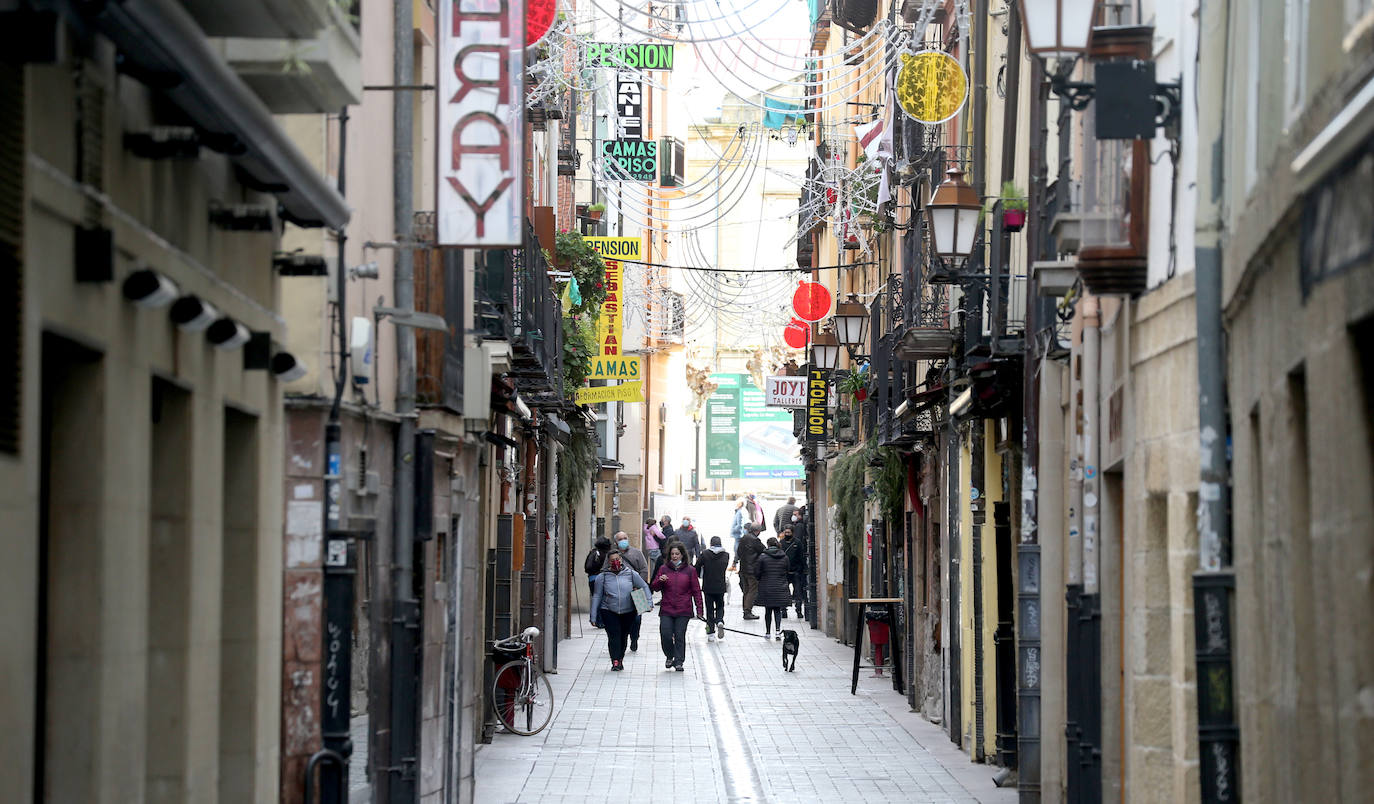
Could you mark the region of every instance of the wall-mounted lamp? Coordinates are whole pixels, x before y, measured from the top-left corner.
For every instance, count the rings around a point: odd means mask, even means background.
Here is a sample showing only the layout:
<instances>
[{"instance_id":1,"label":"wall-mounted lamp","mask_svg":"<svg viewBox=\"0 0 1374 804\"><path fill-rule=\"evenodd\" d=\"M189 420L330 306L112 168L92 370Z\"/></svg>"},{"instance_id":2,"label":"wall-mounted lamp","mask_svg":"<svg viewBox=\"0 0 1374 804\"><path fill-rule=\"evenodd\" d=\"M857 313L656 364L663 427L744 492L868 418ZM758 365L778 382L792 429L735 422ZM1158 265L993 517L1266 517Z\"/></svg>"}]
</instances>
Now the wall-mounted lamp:
<instances>
[{"instance_id":1,"label":"wall-mounted lamp","mask_svg":"<svg viewBox=\"0 0 1374 804\"><path fill-rule=\"evenodd\" d=\"M220 313L214 306L194 295L189 294L180 297L173 304L170 311L170 317L172 321L181 331L191 333L200 332L205 330L220 317Z\"/></svg>"},{"instance_id":2,"label":"wall-mounted lamp","mask_svg":"<svg viewBox=\"0 0 1374 804\"><path fill-rule=\"evenodd\" d=\"M819 369L826 371L832 371L837 368L840 349L840 343L834 332L828 331L821 331L815 335L812 341L812 362Z\"/></svg>"},{"instance_id":3,"label":"wall-mounted lamp","mask_svg":"<svg viewBox=\"0 0 1374 804\"><path fill-rule=\"evenodd\" d=\"M307 366L293 355L287 352L282 351L274 354L271 358L270 369L275 378L281 382L291 382L303 378L307 372Z\"/></svg>"},{"instance_id":4,"label":"wall-mounted lamp","mask_svg":"<svg viewBox=\"0 0 1374 804\"><path fill-rule=\"evenodd\" d=\"M177 299L179 291L176 285L168 278L150 269L142 269L132 272L123 282L122 293L126 299L138 306L149 309L157 309L167 306Z\"/></svg>"},{"instance_id":5,"label":"wall-mounted lamp","mask_svg":"<svg viewBox=\"0 0 1374 804\"><path fill-rule=\"evenodd\" d=\"M206 338L214 346L222 350L230 350L242 347L250 340L251 332L242 324L227 316L223 316L210 325L206 331Z\"/></svg>"},{"instance_id":6,"label":"wall-mounted lamp","mask_svg":"<svg viewBox=\"0 0 1374 804\"><path fill-rule=\"evenodd\" d=\"M376 306L373 310L376 319L390 318L393 324L421 329L444 332L449 332L449 326L443 317L433 314L391 307Z\"/></svg>"},{"instance_id":7,"label":"wall-mounted lamp","mask_svg":"<svg viewBox=\"0 0 1374 804\"><path fill-rule=\"evenodd\" d=\"M850 293L847 301L837 304L834 312L835 332L840 344L846 348L852 360L856 360L859 350L865 346L869 317L869 311L858 299L857 295Z\"/></svg>"},{"instance_id":8,"label":"wall-mounted lamp","mask_svg":"<svg viewBox=\"0 0 1374 804\"><path fill-rule=\"evenodd\" d=\"M963 178L963 173L955 167L946 171L946 178L936 189L927 206L930 217L930 233L932 250L939 258L956 262L964 260L972 253L979 226L978 222L982 211L982 205L977 193Z\"/></svg>"}]
</instances>

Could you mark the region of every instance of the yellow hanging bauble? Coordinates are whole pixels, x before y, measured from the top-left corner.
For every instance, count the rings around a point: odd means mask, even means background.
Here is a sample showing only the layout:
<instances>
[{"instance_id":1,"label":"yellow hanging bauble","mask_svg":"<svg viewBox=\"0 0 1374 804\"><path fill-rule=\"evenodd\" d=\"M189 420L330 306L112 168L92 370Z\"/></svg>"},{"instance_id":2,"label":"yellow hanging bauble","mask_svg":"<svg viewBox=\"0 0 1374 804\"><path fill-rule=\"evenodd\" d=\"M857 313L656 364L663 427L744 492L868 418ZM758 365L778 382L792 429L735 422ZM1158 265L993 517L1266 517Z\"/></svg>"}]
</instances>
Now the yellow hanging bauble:
<instances>
[{"instance_id":1,"label":"yellow hanging bauble","mask_svg":"<svg viewBox=\"0 0 1374 804\"><path fill-rule=\"evenodd\" d=\"M898 103L906 114L917 121L928 124L942 123L956 115L965 102L968 92L967 76L957 59L944 51L929 50L910 55L902 54L903 65L896 78L896 91Z\"/></svg>"}]
</instances>

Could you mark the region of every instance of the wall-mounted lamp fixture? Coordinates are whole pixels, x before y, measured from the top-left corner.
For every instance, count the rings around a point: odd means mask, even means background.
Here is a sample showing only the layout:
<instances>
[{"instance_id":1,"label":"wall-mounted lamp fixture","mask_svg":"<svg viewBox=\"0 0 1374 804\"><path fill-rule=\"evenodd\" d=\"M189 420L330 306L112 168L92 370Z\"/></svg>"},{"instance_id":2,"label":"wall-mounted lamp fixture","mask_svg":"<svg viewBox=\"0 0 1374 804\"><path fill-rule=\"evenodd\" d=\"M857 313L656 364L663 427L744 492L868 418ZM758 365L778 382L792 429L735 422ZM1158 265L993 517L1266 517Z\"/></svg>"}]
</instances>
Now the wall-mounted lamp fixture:
<instances>
[{"instance_id":1,"label":"wall-mounted lamp fixture","mask_svg":"<svg viewBox=\"0 0 1374 804\"><path fill-rule=\"evenodd\" d=\"M390 318L393 324L421 329L444 332L449 332L449 326L443 317L433 314L391 307L376 306L373 310L376 319Z\"/></svg>"},{"instance_id":2,"label":"wall-mounted lamp fixture","mask_svg":"<svg viewBox=\"0 0 1374 804\"><path fill-rule=\"evenodd\" d=\"M170 317L172 321L181 331L191 333L200 332L205 330L220 317L220 313L214 306L194 295L189 294L180 297L173 304L170 311Z\"/></svg>"},{"instance_id":3,"label":"wall-mounted lamp fixture","mask_svg":"<svg viewBox=\"0 0 1374 804\"><path fill-rule=\"evenodd\" d=\"M371 261L349 268L347 274L350 279L375 279L379 278L379 264L375 261Z\"/></svg>"},{"instance_id":4,"label":"wall-mounted lamp fixture","mask_svg":"<svg viewBox=\"0 0 1374 804\"><path fill-rule=\"evenodd\" d=\"M123 282L122 293L125 298L138 306L149 309L157 309L167 306L177 299L179 291L176 285L168 278L150 269L142 269L132 272Z\"/></svg>"},{"instance_id":5,"label":"wall-mounted lamp fixture","mask_svg":"<svg viewBox=\"0 0 1374 804\"><path fill-rule=\"evenodd\" d=\"M306 365L288 352L282 351L274 354L271 359L270 369L275 378L281 382L292 382L303 378L307 372Z\"/></svg>"},{"instance_id":6,"label":"wall-mounted lamp fixture","mask_svg":"<svg viewBox=\"0 0 1374 804\"><path fill-rule=\"evenodd\" d=\"M242 347L250 340L251 332L242 324L226 315L213 322L206 331L206 338L214 346L222 350L230 350Z\"/></svg>"},{"instance_id":7,"label":"wall-mounted lamp fixture","mask_svg":"<svg viewBox=\"0 0 1374 804\"><path fill-rule=\"evenodd\" d=\"M275 254L273 258L273 266L279 275L295 277L308 276L328 276L328 269L325 257L318 255L310 255L292 252Z\"/></svg>"}]
</instances>

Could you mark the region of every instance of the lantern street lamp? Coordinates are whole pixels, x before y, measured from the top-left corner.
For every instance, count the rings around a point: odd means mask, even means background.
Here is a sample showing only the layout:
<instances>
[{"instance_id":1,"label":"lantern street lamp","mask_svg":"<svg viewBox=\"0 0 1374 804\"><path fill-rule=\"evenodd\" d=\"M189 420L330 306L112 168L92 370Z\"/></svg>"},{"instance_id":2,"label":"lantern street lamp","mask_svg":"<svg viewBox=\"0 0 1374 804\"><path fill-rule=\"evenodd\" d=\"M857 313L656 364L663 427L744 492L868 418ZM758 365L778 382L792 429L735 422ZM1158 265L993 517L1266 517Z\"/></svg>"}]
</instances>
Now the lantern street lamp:
<instances>
[{"instance_id":1,"label":"lantern street lamp","mask_svg":"<svg viewBox=\"0 0 1374 804\"><path fill-rule=\"evenodd\" d=\"M963 178L963 173L954 167L946 171L947 178L937 187L927 207L929 211L932 249L939 258L954 261L965 260L973 251L982 207L978 194Z\"/></svg>"},{"instance_id":2,"label":"lantern street lamp","mask_svg":"<svg viewBox=\"0 0 1374 804\"><path fill-rule=\"evenodd\" d=\"M1020 0L1021 19L1025 29L1028 52L1044 59L1073 59L1086 52L1095 14L1096 0Z\"/></svg>"},{"instance_id":3,"label":"lantern street lamp","mask_svg":"<svg viewBox=\"0 0 1374 804\"><path fill-rule=\"evenodd\" d=\"M870 311L858 300L857 294L850 293L847 301L837 304L833 319L838 340L848 351L852 360L856 358L857 352L865 346Z\"/></svg>"},{"instance_id":4,"label":"lantern street lamp","mask_svg":"<svg viewBox=\"0 0 1374 804\"><path fill-rule=\"evenodd\" d=\"M833 371L838 367L840 344L835 334L829 331L823 331L816 334L812 342L812 360L816 368L825 371Z\"/></svg>"}]
</instances>

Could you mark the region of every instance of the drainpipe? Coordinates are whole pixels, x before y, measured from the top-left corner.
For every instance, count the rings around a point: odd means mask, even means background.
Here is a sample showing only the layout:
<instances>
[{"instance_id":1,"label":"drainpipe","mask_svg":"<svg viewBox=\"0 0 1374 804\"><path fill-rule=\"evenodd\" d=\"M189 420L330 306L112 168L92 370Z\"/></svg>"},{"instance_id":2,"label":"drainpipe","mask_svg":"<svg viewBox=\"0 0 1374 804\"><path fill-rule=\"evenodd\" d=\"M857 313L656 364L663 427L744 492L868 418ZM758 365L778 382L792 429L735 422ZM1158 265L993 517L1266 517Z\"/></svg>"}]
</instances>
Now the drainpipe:
<instances>
[{"instance_id":1,"label":"drainpipe","mask_svg":"<svg viewBox=\"0 0 1374 804\"><path fill-rule=\"evenodd\" d=\"M1086 295L1083 304L1083 353L1082 380L1083 434L1081 439L1082 457L1082 568L1083 594L1080 612L1083 683L1081 687L1083 702L1081 711L1082 738L1079 761L1084 770L1083 789L1086 801L1101 801L1101 668L1100 664L1101 626L1101 605L1099 589L1098 522L1100 508L1098 438L1099 418L1100 304L1094 295Z\"/></svg>"},{"instance_id":2,"label":"drainpipe","mask_svg":"<svg viewBox=\"0 0 1374 804\"><path fill-rule=\"evenodd\" d=\"M388 780L389 802L404 804L415 801L418 756L416 644L418 628L418 603L413 593L413 554L415 534L416 374L414 329L396 324L397 370L395 404L398 421L395 452L393 526L389 744ZM413 229L412 182L413 92L398 92L393 94L393 223L396 242L393 291L398 309L414 309L412 233ZM393 82L398 86L413 85L413 10L410 3L399 2L394 5L393 30Z\"/></svg>"},{"instance_id":3,"label":"drainpipe","mask_svg":"<svg viewBox=\"0 0 1374 804\"><path fill-rule=\"evenodd\" d=\"M1195 285L1199 395L1200 478L1197 526L1199 537L1199 568L1193 579L1200 776L1202 802L1240 800L1239 756L1240 730L1234 703L1232 617L1235 581L1231 561L1231 526L1229 517L1230 471L1227 452L1228 428L1225 378L1226 360L1222 319L1222 214L1226 86L1229 56L1225 34L1230 24L1230 0L1199 0L1199 31L1218 32L1219 48L1199 44L1197 57L1198 205L1196 216Z\"/></svg>"}]
</instances>

